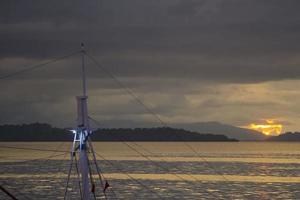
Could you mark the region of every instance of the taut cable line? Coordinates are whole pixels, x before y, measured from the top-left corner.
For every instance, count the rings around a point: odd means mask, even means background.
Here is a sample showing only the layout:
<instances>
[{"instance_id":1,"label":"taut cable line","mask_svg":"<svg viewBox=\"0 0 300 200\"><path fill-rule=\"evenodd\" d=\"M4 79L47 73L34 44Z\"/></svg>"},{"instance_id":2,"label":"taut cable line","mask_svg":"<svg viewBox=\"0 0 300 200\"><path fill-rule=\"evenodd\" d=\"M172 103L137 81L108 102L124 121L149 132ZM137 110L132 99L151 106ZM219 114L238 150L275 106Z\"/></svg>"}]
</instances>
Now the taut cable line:
<instances>
[{"instance_id":1,"label":"taut cable line","mask_svg":"<svg viewBox=\"0 0 300 200\"><path fill-rule=\"evenodd\" d=\"M169 125L158 116L160 115L157 114L140 99L127 87L115 76L98 62L95 58L90 55L86 53L87 57L91 59L99 69L100 69L104 72L110 77L126 92L135 100L141 105L145 108L146 111L158 120L158 122L160 122L162 126L167 127L169 127ZM193 152L196 156L200 158L205 162L207 162L207 160L206 160L200 155L198 153L191 145L186 142L182 136L176 133L175 132L175 136L182 140L185 146ZM93 119L93 121L97 122L97 120Z\"/></svg>"},{"instance_id":2,"label":"taut cable line","mask_svg":"<svg viewBox=\"0 0 300 200\"><path fill-rule=\"evenodd\" d=\"M38 64L26 67L26 68L15 72L0 76L0 80L6 79L17 75L21 74L41 68L52 63L59 62L57 61L63 60L67 58L77 54L81 52L82 51L77 51L67 54L66 55L51 59L51 60Z\"/></svg>"},{"instance_id":3,"label":"taut cable line","mask_svg":"<svg viewBox=\"0 0 300 200\"><path fill-rule=\"evenodd\" d=\"M106 158L95 151L95 154L103 160L110 164L113 167L119 171L123 172L124 176L125 175L131 180L141 186L149 192L153 194L159 199L165 199L160 195L156 192L157 191L151 189L146 185L144 184L140 181L136 179L128 173L123 169L119 167L114 164L113 163L113 162L107 159Z\"/></svg>"},{"instance_id":4,"label":"taut cable line","mask_svg":"<svg viewBox=\"0 0 300 200\"><path fill-rule=\"evenodd\" d=\"M13 146L9 146L3 145L1 146L0 147L1 148L5 148L12 149L23 150L38 151L53 152L57 152L68 153L71 151L65 151L52 149L36 148L19 147Z\"/></svg>"},{"instance_id":5,"label":"taut cable line","mask_svg":"<svg viewBox=\"0 0 300 200\"><path fill-rule=\"evenodd\" d=\"M42 63L27 67L24 69L8 74L0 76L0 81L6 79L28 72L41 68L49 64L54 63L80 53L82 55L83 77L83 94L86 99L85 83L84 58L85 54L95 65L97 67L107 74L110 78L114 80L116 84L135 100L138 103L145 108L145 110L160 122L161 126L168 127L168 124L162 120L160 116L156 113L141 100L132 90L127 87L112 73L100 64L94 57L89 54L84 50L76 51L66 55L52 59L48 61ZM175 136L181 139L186 147L190 150L199 158L205 162L214 172L222 177L226 181L230 181L224 175L216 170L215 167L210 164L205 158L200 155L194 147L185 141L182 135L175 133ZM26 148L7 146L0 146L0 148L10 148L28 150L46 151L59 152L63 152L62 154L50 156L46 158L49 158L61 155L65 155L67 151L60 151L56 150L42 149ZM154 162L149 157L142 153L132 146L125 142L125 143L129 148L138 153L149 161ZM65 199L67 193L70 175L71 172L69 170L67 184L65 191ZM97 172L100 176L99 177L101 182L101 176L96 161L95 163L97 168ZM177 174L172 174L182 180L184 179ZM152 153L144 148L142 149L148 153ZM72 170L72 164L73 160L71 160L70 170ZM38 159L33 159L28 161L40 160ZM95 161L97 156L93 155ZM97 152L94 153L99 156ZM140 146L137 143L136 146ZM75 159L77 159L76 156L75 154ZM158 198L160 196L157 194ZM104 195L106 198L105 192ZM85 116L86 118L89 116Z\"/></svg>"},{"instance_id":6,"label":"taut cable line","mask_svg":"<svg viewBox=\"0 0 300 200\"><path fill-rule=\"evenodd\" d=\"M114 80L117 85L127 93L137 102L149 113L155 117L162 125L166 127L168 126L154 111L150 108L136 95L127 87L113 74L99 63L95 58L86 52L85 53L89 59L93 61L95 65L108 75L110 78Z\"/></svg>"},{"instance_id":7,"label":"taut cable line","mask_svg":"<svg viewBox=\"0 0 300 200\"><path fill-rule=\"evenodd\" d=\"M170 174L171 175L188 184L193 184L191 185L197 186L197 184L192 181L190 181L186 179L177 173L170 171L170 169L151 159L150 157L151 156L153 156L154 154L144 147L133 141L127 142L125 137L122 137L122 138L121 142L131 150L138 154L139 155L144 158L148 161L153 165L161 169L165 172ZM131 143L142 149L150 155L150 156L149 156L143 153L136 148L129 144ZM196 177L191 174L185 174L196 181L201 181ZM100 124L98 121L91 117L88 117L98 125ZM212 193L210 191L210 195L215 197L215 198L219 197ZM164 159L160 159L161 161L165 161L166 162ZM175 169L180 169L177 167L175 167Z\"/></svg>"},{"instance_id":8,"label":"taut cable line","mask_svg":"<svg viewBox=\"0 0 300 200\"><path fill-rule=\"evenodd\" d=\"M12 199L14 200L18 200L15 196L2 186L0 184L0 190L1 190L8 196Z\"/></svg>"},{"instance_id":9,"label":"taut cable line","mask_svg":"<svg viewBox=\"0 0 300 200\"><path fill-rule=\"evenodd\" d=\"M92 56L86 52L84 52L87 56L95 65L95 66L108 75L111 79L115 81L116 84L121 88L128 94L137 102L142 106L143 106L145 110L155 118L156 118L159 123L164 127L169 127L169 126L165 121L161 119L161 117L157 114L149 107L137 96L126 86L112 73L107 69L99 62ZM216 168L209 163L206 159L197 152L197 150L184 140L183 136L176 133L175 132L175 135L178 139L182 140L187 149L189 149L194 155L200 159L211 169L223 179L228 182L230 182L229 181L225 175L220 172L216 170Z\"/></svg>"}]
</instances>

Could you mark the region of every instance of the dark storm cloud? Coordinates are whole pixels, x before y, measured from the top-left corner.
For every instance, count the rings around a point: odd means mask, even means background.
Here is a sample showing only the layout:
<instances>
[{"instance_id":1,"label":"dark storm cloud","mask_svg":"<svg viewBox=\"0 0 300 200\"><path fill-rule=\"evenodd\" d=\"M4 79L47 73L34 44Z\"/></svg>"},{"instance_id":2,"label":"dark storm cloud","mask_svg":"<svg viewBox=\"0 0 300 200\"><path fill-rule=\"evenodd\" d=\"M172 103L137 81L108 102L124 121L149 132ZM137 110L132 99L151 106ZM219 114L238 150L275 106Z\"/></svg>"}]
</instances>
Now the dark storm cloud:
<instances>
[{"instance_id":1,"label":"dark storm cloud","mask_svg":"<svg viewBox=\"0 0 300 200\"><path fill-rule=\"evenodd\" d=\"M101 55L107 66L120 68L119 74L126 77L147 76L175 77L180 78L213 79L218 81L233 82L245 81L250 82L293 78L298 78L300 74L298 69L299 61L294 59L300 51L300 47L297 43L300 32L300 15L298 11L300 7L299 1L293 0L284 1L274 0L253 0L249 1L227 0L184 0L138 1L134 0L126 1L45 1L31 0L29 1L1 1L0 10L1 34L0 43L1 47L0 54L1 58L14 57L24 57L42 59L59 55L77 48L80 41L85 41L90 51L95 55ZM111 59L106 58L109 54Z\"/></svg>"},{"instance_id":2,"label":"dark storm cloud","mask_svg":"<svg viewBox=\"0 0 300 200\"><path fill-rule=\"evenodd\" d=\"M263 114L263 106L268 114L289 107L284 98L290 98L294 93L270 95L274 98L283 98L282 102L272 101L263 95L267 90L252 93L259 99L252 101L242 99L229 99L230 95L239 96L244 95L243 90L236 94L236 89L224 90L223 85L238 84L241 88L248 83L259 83L300 78L299 40L300 30L300 1L296 0L147 0L53 0L49 1L33 0L20 1L16 0L2 0L0 4L0 76L4 75L53 57L60 56L78 49L83 40L89 53L97 58L102 64L116 75L124 84L130 88L157 113L176 122L182 120L187 113L192 114L184 121L213 120L235 122L243 116L246 122L249 118L240 113L241 108L251 108L251 120ZM2 114L0 120L16 123L42 120L64 125L65 121L75 115L73 97L80 93L80 55L69 59L23 75L15 76L0 83L2 94L0 101ZM124 97L124 91L104 73L87 60L89 83L89 94L91 98L91 113L110 123L110 119L115 119L114 125L125 119L138 119L142 122L151 121L148 114L128 97ZM289 82L284 91L291 86ZM264 88L264 84L256 87Z\"/></svg>"},{"instance_id":3,"label":"dark storm cloud","mask_svg":"<svg viewBox=\"0 0 300 200\"><path fill-rule=\"evenodd\" d=\"M12 0L5 0L0 2L1 10L1 22L7 24L29 23L46 22L54 22L58 24L64 24L68 22L72 22L76 21L80 23L82 21L89 21L91 22L98 18L97 10L101 4L101 1L87 1L85 2L78 0L48 1L30 0L26 1Z\"/></svg>"}]
</instances>

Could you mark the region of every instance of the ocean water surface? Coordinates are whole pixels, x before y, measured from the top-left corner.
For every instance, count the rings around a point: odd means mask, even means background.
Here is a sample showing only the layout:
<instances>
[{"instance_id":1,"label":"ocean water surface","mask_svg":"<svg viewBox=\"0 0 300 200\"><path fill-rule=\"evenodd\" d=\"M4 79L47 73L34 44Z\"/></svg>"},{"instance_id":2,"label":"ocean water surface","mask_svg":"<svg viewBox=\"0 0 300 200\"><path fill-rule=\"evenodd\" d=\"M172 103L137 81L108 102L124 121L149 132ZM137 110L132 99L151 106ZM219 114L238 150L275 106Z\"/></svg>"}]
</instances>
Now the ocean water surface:
<instances>
[{"instance_id":1,"label":"ocean water surface","mask_svg":"<svg viewBox=\"0 0 300 200\"><path fill-rule=\"evenodd\" d=\"M98 164L103 175L102 179L106 179L110 186L106 191L107 199L300 199L300 143L260 142L197 142L193 143L173 142L93 142ZM67 176L70 165L70 153L71 143L67 142L0 142L0 177L1 185L19 199L64 199ZM80 199L80 194L78 178L76 171L78 166L73 165L66 199ZM96 199L105 199L102 191L101 184L96 172L96 164L91 162L90 166L94 173L92 180L95 184L95 193ZM0 193L0 199L9 199L4 193Z\"/></svg>"}]
</instances>

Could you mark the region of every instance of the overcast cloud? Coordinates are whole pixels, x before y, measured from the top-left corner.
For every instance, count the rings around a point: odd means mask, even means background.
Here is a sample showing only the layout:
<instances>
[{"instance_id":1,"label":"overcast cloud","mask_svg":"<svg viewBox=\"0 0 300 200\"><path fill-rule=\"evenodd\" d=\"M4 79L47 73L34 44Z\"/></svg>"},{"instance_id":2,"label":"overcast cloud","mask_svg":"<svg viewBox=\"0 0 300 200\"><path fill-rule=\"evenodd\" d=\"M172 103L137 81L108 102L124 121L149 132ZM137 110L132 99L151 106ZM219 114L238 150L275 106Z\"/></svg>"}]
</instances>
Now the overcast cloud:
<instances>
[{"instance_id":1,"label":"overcast cloud","mask_svg":"<svg viewBox=\"0 0 300 200\"><path fill-rule=\"evenodd\" d=\"M300 2L296 0L131 0L124 1L120 0L54 0L50 1L30 0L25 1L11 0L2 0L0 4L0 76L36 63L77 50L81 42L85 42L87 50L129 87L148 105L168 123L215 121L241 126L267 118L275 118L287 125L285 130L300 130L299 121L299 96L300 60L299 56L300 18ZM61 126L69 126L75 121L75 103L73 98L80 93L80 58L75 56L67 60L54 64L49 67L1 81L0 87L2 92L0 123L18 123L38 121L48 122ZM90 112L99 119L107 121L118 126L118 120L127 120L140 121L145 124L156 123L155 119L102 72L96 68L88 61Z\"/></svg>"}]
</instances>

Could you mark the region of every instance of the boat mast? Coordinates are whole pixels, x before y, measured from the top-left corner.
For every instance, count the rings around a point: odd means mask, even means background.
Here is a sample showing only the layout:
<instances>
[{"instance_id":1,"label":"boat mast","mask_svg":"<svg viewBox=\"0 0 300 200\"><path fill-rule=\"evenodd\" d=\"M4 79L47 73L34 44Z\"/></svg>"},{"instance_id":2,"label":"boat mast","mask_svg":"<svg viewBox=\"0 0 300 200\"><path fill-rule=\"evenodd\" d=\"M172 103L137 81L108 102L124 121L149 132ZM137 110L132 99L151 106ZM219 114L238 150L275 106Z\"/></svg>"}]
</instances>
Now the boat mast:
<instances>
[{"instance_id":1,"label":"boat mast","mask_svg":"<svg viewBox=\"0 0 300 200\"><path fill-rule=\"evenodd\" d=\"M79 161L79 168L81 176L82 182L82 195L84 200L86 200L90 199L90 195L89 176L88 178L89 172L88 162L87 151L87 140L90 133L88 120L87 99L88 98L86 94L86 81L85 66L84 59L85 53L84 49L84 45L82 42L81 46L82 50L81 49L82 59L82 77L83 91L83 95L77 97L78 113L78 128L81 128L81 139Z\"/></svg>"},{"instance_id":2,"label":"boat mast","mask_svg":"<svg viewBox=\"0 0 300 200\"><path fill-rule=\"evenodd\" d=\"M80 199L86 200L90 200L92 195L93 195L96 200L95 191L95 183L93 179L92 171L88 155L91 153L93 157L93 163L95 164L97 172L98 173L101 185L103 188L103 194L106 200L106 197L105 191L109 186L108 182L105 179L105 184L104 184L100 174L100 172L90 138L89 138L92 133L90 129L89 122L88 110L87 101L88 98L87 93L86 80L85 57L86 53L84 49L84 45L82 42L81 46L82 72L82 95L76 97L77 103L77 128L72 131L74 135L73 143L71 151L71 159L67 182L65 191L64 200L65 200L68 192L68 187L72 169L73 163L75 160L76 164L76 169L79 181L80 191ZM76 159L78 155L78 160Z\"/></svg>"},{"instance_id":3,"label":"boat mast","mask_svg":"<svg viewBox=\"0 0 300 200\"><path fill-rule=\"evenodd\" d=\"M77 128L74 132L74 136L73 147L72 151L73 157L79 151L79 172L81 180L82 199L86 200L90 200L90 193L91 191L89 181L89 166L87 152L88 142L88 138L91 133L89 126L88 116L87 101L86 81L85 64L85 54L84 45L82 42L81 46L82 62L82 82L83 96L76 96L77 104Z\"/></svg>"}]
</instances>

